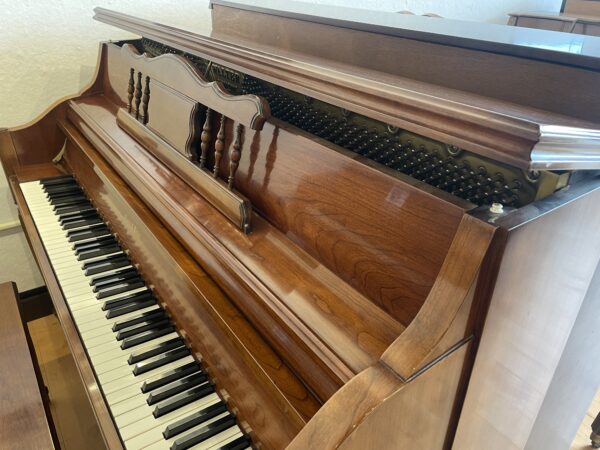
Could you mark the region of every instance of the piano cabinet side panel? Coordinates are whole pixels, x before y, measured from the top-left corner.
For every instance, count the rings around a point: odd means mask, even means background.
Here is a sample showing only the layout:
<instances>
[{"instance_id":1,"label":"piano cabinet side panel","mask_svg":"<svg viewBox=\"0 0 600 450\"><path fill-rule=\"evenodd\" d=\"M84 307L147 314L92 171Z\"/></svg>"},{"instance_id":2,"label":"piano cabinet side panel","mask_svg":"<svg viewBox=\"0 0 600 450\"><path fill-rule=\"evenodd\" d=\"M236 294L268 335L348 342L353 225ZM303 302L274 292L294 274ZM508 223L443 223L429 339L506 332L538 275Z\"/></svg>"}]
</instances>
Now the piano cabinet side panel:
<instances>
[{"instance_id":1,"label":"piano cabinet side panel","mask_svg":"<svg viewBox=\"0 0 600 450\"><path fill-rule=\"evenodd\" d=\"M553 384L560 383L558 367L598 263L600 252L600 192L595 181L590 192L577 192L576 186L554 196L554 200L559 206L510 231L479 347L453 447L456 450L483 448L490 450L512 450L543 447L529 445L537 418L543 415L552 414L548 407L556 407L556 403L547 402ZM527 207L537 215L544 202ZM568 370L570 377L577 377L577 365ZM562 433L572 424L561 423ZM551 449L565 448L555 441ZM588 335L592 337L597 330L588 329ZM578 401L573 397L569 402Z\"/></svg>"},{"instance_id":2,"label":"piano cabinet side panel","mask_svg":"<svg viewBox=\"0 0 600 450\"><path fill-rule=\"evenodd\" d=\"M58 154L65 143L65 137L57 125L58 122L65 119L68 106L68 99L88 95L102 90L107 59L105 44L100 44L95 74L90 83L81 90L79 94L60 99L50 106L40 115L28 123L18 127L4 130L0 129L0 156L7 178L13 175L19 167L50 163Z\"/></svg>"},{"instance_id":3,"label":"piano cabinet side panel","mask_svg":"<svg viewBox=\"0 0 600 450\"><path fill-rule=\"evenodd\" d=\"M472 344L467 341L409 382L404 382L385 366L381 364L372 367L359 374L325 403L321 409L291 443L287 450L323 449L360 450L384 450L417 449L439 450L446 448L448 436L452 435L451 425L453 416L459 403L464 366Z\"/></svg>"}]
</instances>

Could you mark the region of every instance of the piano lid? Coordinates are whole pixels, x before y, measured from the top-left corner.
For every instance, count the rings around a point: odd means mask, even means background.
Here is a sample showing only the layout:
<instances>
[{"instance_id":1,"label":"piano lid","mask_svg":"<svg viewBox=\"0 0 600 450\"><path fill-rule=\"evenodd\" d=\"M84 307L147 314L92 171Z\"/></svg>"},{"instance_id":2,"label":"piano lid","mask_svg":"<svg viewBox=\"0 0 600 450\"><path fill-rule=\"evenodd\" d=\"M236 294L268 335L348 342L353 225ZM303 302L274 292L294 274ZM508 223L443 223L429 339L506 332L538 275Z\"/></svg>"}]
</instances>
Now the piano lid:
<instances>
[{"instance_id":1,"label":"piano lid","mask_svg":"<svg viewBox=\"0 0 600 450\"><path fill-rule=\"evenodd\" d=\"M458 46L471 49L487 51L592 69L600 69L600 37L589 36L543 30L469 21L428 17L329 5L313 4L291 0L283 2L276 0L210 0L210 7L217 5L295 19L352 29L446 45Z\"/></svg>"},{"instance_id":2,"label":"piano lid","mask_svg":"<svg viewBox=\"0 0 600 450\"><path fill-rule=\"evenodd\" d=\"M182 29L100 8L95 9L95 19L135 33L193 57L197 57L356 114L379 121L388 126L413 132L523 170L567 170L600 169L600 91L596 88L600 80L600 38L498 25L405 15L289 2L277 9L272 1L231 2L212 0L212 26L201 25Z\"/></svg>"}]
</instances>

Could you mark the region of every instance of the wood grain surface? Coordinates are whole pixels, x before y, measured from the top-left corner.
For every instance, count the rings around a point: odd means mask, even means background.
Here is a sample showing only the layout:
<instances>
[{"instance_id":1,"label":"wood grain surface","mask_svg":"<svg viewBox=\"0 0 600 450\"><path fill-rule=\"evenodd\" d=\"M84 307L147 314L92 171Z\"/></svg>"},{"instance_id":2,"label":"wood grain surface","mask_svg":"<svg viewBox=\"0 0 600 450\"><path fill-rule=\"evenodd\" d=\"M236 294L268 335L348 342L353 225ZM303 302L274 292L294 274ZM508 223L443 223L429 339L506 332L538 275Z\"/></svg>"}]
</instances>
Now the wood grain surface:
<instances>
[{"instance_id":1,"label":"wood grain surface","mask_svg":"<svg viewBox=\"0 0 600 450\"><path fill-rule=\"evenodd\" d=\"M320 406L313 395L270 347L242 314L152 212L103 159L75 130L67 130L72 142L67 148L67 161L83 187L113 229L144 277L205 366L221 393L226 397L241 421L247 424L256 442L261 442L267 449L277 449L285 446Z\"/></svg>"},{"instance_id":2,"label":"wood grain surface","mask_svg":"<svg viewBox=\"0 0 600 450\"><path fill-rule=\"evenodd\" d=\"M0 386L0 448L16 448L32 450L45 449L54 449L56 437L48 408L41 391L44 387L35 358L35 354L26 334L25 325L21 318L18 302L18 293L15 283L8 282L0 284L0 301L2 309L0 316L0 378L2 382Z\"/></svg>"}]
</instances>

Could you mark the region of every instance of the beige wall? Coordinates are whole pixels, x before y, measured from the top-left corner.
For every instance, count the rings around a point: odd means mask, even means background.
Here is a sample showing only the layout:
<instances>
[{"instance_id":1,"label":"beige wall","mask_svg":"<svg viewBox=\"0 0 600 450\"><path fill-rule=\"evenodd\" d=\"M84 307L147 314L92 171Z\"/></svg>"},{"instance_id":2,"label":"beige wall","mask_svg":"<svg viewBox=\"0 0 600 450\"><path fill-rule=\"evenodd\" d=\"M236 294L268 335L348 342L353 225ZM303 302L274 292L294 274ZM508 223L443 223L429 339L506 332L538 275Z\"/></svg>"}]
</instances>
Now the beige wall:
<instances>
[{"instance_id":1,"label":"beige wall","mask_svg":"<svg viewBox=\"0 0 600 450\"><path fill-rule=\"evenodd\" d=\"M101 6L140 16L157 17L168 22L178 21L182 25L191 26L209 19L208 0L189 0L182 2L159 0L134 1L130 0L107 1L97 0L0 0L0 127L15 127L32 120L59 99L76 93L91 80L96 64L99 41L132 37L129 33L92 20L94 6ZM0 282L10 280L16 281L21 292L43 285L21 229L13 226L19 221L3 172L0 176Z\"/></svg>"},{"instance_id":2,"label":"beige wall","mask_svg":"<svg viewBox=\"0 0 600 450\"><path fill-rule=\"evenodd\" d=\"M128 33L92 20L93 7L100 6L178 26L201 28L210 18L207 0L189 0L185 1L159 0L135 1L131 0L0 0L0 128L17 126L32 120L58 99L76 93L91 80L96 64L98 41L131 37ZM558 10L561 0L497 0L493 2L477 0L341 0L305 0L310 3L325 3L390 11L411 10L418 14L433 12L449 18L502 22L506 21L506 13L515 10ZM35 266L20 228L10 226L17 223L17 216L4 176L0 173L0 281L15 280L22 292L43 284Z\"/></svg>"}]
</instances>

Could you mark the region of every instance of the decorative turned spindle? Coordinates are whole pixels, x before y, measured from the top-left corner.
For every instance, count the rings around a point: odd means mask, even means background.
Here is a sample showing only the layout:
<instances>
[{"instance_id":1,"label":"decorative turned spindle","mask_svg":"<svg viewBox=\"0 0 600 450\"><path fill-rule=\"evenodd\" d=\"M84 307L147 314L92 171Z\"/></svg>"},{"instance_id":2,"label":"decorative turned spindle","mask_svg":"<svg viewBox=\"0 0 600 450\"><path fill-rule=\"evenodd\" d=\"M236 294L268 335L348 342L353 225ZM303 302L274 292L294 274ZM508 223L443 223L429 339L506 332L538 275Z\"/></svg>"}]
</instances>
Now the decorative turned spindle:
<instances>
[{"instance_id":1,"label":"decorative turned spindle","mask_svg":"<svg viewBox=\"0 0 600 450\"><path fill-rule=\"evenodd\" d=\"M135 72L134 68L130 68L130 76L128 86L128 113L130 113L131 115L132 109L132 102L134 94L134 88L135 90L134 83L135 85L134 78L134 72Z\"/></svg>"},{"instance_id":2,"label":"decorative turned spindle","mask_svg":"<svg viewBox=\"0 0 600 450\"><path fill-rule=\"evenodd\" d=\"M220 121L220 125L215 145L215 161L213 171L213 177L217 179L219 172L219 166L223 151L224 147L225 123L226 116L222 114Z\"/></svg>"},{"instance_id":3,"label":"decorative turned spindle","mask_svg":"<svg viewBox=\"0 0 600 450\"><path fill-rule=\"evenodd\" d=\"M228 186L231 191L234 185L234 181L238 166L241 155L241 136L243 129L243 124L238 124L236 128L235 134L235 138L230 155L230 168L228 180Z\"/></svg>"},{"instance_id":4,"label":"decorative turned spindle","mask_svg":"<svg viewBox=\"0 0 600 450\"><path fill-rule=\"evenodd\" d=\"M135 89L135 118L139 120L140 110L140 105L142 94L142 73L138 71L137 78L137 83Z\"/></svg>"},{"instance_id":5,"label":"decorative turned spindle","mask_svg":"<svg viewBox=\"0 0 600 450\"><path fill-rule=\"evenodd\" d=\"M200 149L201 147L200 166L201 168L205 167L207 158L208 151L212 137L211 134L211 122L212 110L207 107L205 121L203 127L201 135L201 142Z\"/></svg>"},{"instance_id":6,"label":"decorative turned spindle","mask_svg":"<svg viewBox=\"0 0 600 450\"><path fill-rule=\"evenodd\" d=\"M148 109L150 93L149 82L150 84L150 77L146 76L144 89L142 99L142 111L141 115L140 120L144 125L148 123Z\"/></svg>"}]
</instances>

